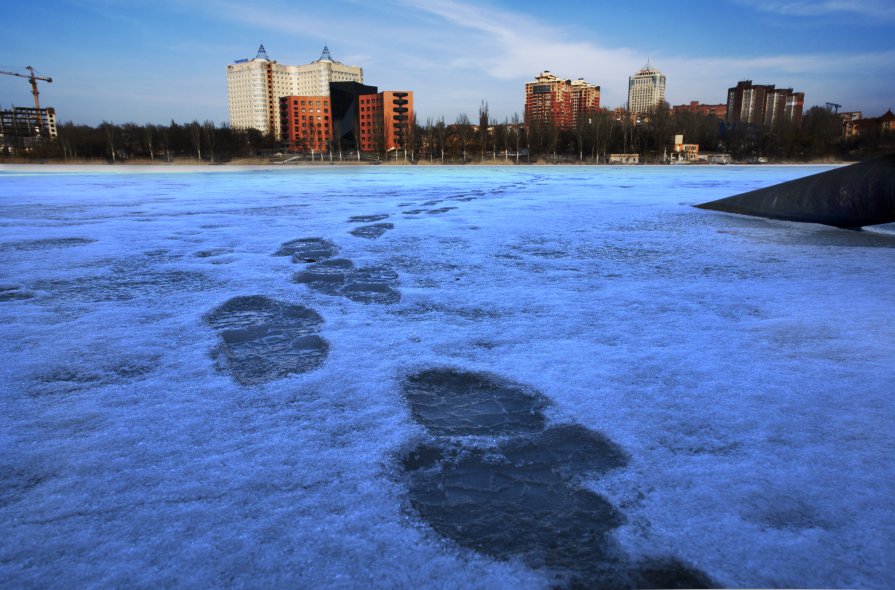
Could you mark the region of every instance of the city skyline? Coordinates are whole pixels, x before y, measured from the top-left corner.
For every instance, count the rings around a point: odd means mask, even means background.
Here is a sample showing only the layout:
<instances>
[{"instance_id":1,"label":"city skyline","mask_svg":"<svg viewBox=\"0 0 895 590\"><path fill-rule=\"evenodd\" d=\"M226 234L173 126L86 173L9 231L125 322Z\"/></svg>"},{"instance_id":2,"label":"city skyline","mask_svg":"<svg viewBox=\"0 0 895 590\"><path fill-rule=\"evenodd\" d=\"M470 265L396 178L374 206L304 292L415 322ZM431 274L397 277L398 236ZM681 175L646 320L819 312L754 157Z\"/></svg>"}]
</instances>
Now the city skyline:
<instances>
[{"instance_id":1,"label":"city skyline","mask_svg":"<svg viewBox=\"0 0 895 590\"><path fill-rule=\"evenodd\" d=\"M337 60L358 65L383 88L413 88L420 120L443 117L450 123L460 113L474 116L483 99L496 119L524 113L524 84L545 68L564 78L582 78L601 87L603 107L623 106L627 98L627 79L649 61L667 76L666 99L671 105L698 101L711 104L725 102L727 89L746 79L804 90L807 107L832 102L875 116L895 104L895 48L887 37L895 19L895 8L884 2L719 1L690 4L686 9L658 4L593 8L562 0L545 7L531 2L475 4L450 0L431 5L413 0L390 1L370 6L350 1L296 7L279 1L266 2L263 9L221 0L185 5L164 1L134 7L118 0L55 1L31 7L17 4L6 10L9 18L41 23L39 27L10 27L0 57L0 70L32 66L55 81L41 86L41 105L55 107L61 121L95 124L103 120L166 123L172 119L228 121L225 65L253 55L261 42L280 63L309 63L327 43ZM32 104L28 81L0 75L0 96L5 108Z\"/></svg>"}]
</instances>

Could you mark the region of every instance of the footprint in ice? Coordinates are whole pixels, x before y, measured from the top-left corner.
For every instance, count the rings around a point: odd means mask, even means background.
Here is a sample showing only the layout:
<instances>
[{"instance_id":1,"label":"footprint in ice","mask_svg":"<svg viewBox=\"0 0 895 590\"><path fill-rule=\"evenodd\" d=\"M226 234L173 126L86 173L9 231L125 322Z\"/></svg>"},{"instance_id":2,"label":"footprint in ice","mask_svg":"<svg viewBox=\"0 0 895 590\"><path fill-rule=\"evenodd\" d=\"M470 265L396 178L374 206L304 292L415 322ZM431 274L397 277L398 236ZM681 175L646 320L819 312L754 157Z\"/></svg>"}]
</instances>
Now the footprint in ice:
<instances>
[{"instance_id":1,"label":"footprint in ice","mask_svg":"<svg viewBox=\"0 0 895 590\"><path fill-rule=\"evenodd\" d=\"M351 223L368 223L380 221L386 219L391 215L387 214L373 214L371 215L364 215L354 216L350 217L348 221Z\"/></svg>"},{"instance_id":2,"label":"footprint in ice","mask_svg":"<svg viewBox=\"0 0 895 590\"><path fill-rule=\"evenodd\" d=\"M337 254L339 250L337 246L331 242L322 238L302 238L283 243L278 251L274 253L274 256L291 256L293 262L298 263L311 263L331 258Z\"/></svg>"},{"instance_id":3,"label":"footprint in ice","mask_svg":"<svg viewBox=\"0 0 895 590\"><path fill-rule=\"evenodd\" d=\"M407 478L410 505L436 531L463 546L500 559L519 557L534 567L548 567L562 584L608 587L680 587L680 583L695 587L711 585L706 577L673 559L651 561L645 566L632 566L608 534L623 523L623 517L606 499L577 485L577 479L623 467L627 462L623 450L606 438L579 425L547 426L543 412L548 400L524 386L485 375L446 369L431 369L406 378L402 388L414 419L425 427L430 437L402 456L400 461Z\"/></svg>"},{"instance_id":4,"label":"footprint in ice","mask_svg":"<svg viewBox=\"0 0 895 590\"><path fill-rule=\"evenodd\" d=\"M13 285L0 285L0 302L22 300L30 299L34 297L34 293L24 290L22 287Z\"/></svg>"},{"instance_id":5,"label":"footprint in ice","mask_svg":"<svg viewBox=\"0 0 895 590\"><path fill-rule=\"evenodd\" d=\"M270 381L291 374L312 371L323 363L328 353L328 343L317 334L324 321L314 310L303 306L289 304L256 295L233 297L206 316L205 321L217 331L222 341L222 346L219 351L221 360L225 361L234 379L242 385L254 385Z\"/></svg>"},{"instance_id":6,"label":"footprint in ice","mask_svg":"<svg viewBox=\"0 0 895 590\"><path fill-rule=\"evenodd\" d=\"M393 223L376 223L369 225L361 226L354 229L350 232L353 236L369 239L376 239L382 236L385 232L394 228Z\"/></svg>"},{"instance_id":7,"label":"footprint in ice","mask_svg":"<svg viewBox=\"0 0 895 590\"><path fill-rule=\"evenodd\" d=\"M396 288L398 281L398 274L386 267L366 267L356 268L349 259L334 259L309 265L306 270L294 274L293 281L302 284L307 284L309 288L332 296L343 296L360 303L394 304L400 301L400 293Z\"/></svg>"}]
</instances>

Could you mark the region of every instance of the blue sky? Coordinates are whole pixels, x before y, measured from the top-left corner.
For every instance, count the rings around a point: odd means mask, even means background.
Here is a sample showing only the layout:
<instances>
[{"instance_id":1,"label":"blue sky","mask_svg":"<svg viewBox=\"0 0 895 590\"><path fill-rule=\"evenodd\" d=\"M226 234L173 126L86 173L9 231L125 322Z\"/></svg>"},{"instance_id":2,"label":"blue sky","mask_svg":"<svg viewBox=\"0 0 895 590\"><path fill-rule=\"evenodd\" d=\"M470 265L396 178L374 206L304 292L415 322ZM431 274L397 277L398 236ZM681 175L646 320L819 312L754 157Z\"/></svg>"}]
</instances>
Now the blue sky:
<instances>
[{"instance_id":1,"label":"blue sky","mask_svg":"<svg viewBox=\"0 0 895 590\"><path fill-rule=\"evenodd\" d=\"M327 43L335 59L364 68L366 82L384 89L413 89L419 119L444 116L450 123L462 111L474 118L483 99L498 119L522 113L523 84L545 68L567 78L582 77L602 87L602 106L621 106L626 100L627 78L649 60L668 77L666 97L673 105L693 100L710 103L725 102L726 89L742 79L805 91L807 106L831 101L875 117L895 104L895 3L891 0L693 0L687 3L538 1L400 0L311 2L274 0L256 3L225 0L188 1L54 0L39 2L8 2L3 11L5 21L22 23L5 29L0 51L0 71L31 65L55 81L41 86L42 105L55 107L61 120L93 124L106 120L137 123L200 120L227 121L225 64L253 55L263 41L271 58L290 65L316 60ZM0 75L0 104L32 105L29 84L24 80Z\"/></svg>"}]
</instances>

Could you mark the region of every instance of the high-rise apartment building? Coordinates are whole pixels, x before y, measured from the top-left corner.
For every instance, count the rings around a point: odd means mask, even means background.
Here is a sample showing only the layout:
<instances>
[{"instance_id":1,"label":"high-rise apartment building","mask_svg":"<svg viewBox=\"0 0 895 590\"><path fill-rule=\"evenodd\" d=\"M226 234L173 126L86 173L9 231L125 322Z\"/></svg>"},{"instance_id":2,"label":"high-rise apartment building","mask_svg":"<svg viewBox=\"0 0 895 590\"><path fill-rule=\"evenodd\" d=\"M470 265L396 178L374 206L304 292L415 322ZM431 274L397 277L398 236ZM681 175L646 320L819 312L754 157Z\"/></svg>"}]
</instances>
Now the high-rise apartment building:
<instances>
[{"instance_id":1,"label":"high-rise apartment building","mask_svg":"<svg viewBox=\"0 0 895 590\"><path fill-rule=\"evenodd\" d=\"M751 80L744 80L728 90L727 121L731 124L753 124L774 128L785 122L800 125L804 104L804 92L794 92L792 88L784 89L778 89L773 85L754 85Z\"/></svg>"},{"instance_id":2,"label":"high-rise apartment building","mask_svg":"<svg viewBox=\"0 0 895 590\"><path fill-rule=\"evenodd\" d=\"M274 133L279 139L281 130L279 100L282 96L329 96L329 83L344 81L363 82L363 68L343 64L333 59L326 46L319 59L306 65L284 65L270 59L262 44L254 59L241 59L227 66L228 97L230 124L233 128L254 128L266 133Z\"/></svg>"},{"instance_id":3,"label":"high-rise apartment building","mask_svg":"<svg viewBox=\"0 0 895 590\"><path fill-rule=\"evenodd\" d=\"M629 77L628 104L628 110L633 113L646 113L657 108L665 100L666 77L659 71L651 66L648 62L642 69L633 76Z\"/></svg>"},{"instance_id":4,"label":"high-rise apartment building","mask_svg":"<svg viewBox=\"0 0 895 590\"><path fill-rule=\"evenodd\" d=\"M587 82L582 78L575 80L562 79L547 70L536 76L534 81L525 84L525 124L530 125L539 123L553 125L559 128L567 129L573 127L582 115L599 110L600 106L600 87Z\"/></svg>"}]
</instances>

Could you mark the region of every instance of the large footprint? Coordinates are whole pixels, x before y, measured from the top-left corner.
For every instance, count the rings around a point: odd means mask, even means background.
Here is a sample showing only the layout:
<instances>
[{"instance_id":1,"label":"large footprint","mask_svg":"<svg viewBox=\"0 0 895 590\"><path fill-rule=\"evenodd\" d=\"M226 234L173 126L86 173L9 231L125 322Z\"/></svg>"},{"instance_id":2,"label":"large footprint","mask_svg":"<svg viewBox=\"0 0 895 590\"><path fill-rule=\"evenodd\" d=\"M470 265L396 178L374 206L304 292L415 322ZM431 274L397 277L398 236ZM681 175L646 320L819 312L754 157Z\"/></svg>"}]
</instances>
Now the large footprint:
<instances>
[{"instance_id":1,"label":"large footprint","mask_svg":"<svg viewBox=\"0 0 895 590\"><path fill-rule=\"evenodd\" d=\"M361 303L393 304L400 301L400 293L396 288L398 281L398 274L386 267L368 267L356 268L349 259L331 259L308 266L306 270L295 274L293 280L298 283L307 284L310 288L329 295L342 296Z\"/></svg>"},{"instance_id":2,"label":"large footprint","mask_svg":"<svg viewBox=\"0 0 895 590\"><path fill-rule=\"evenodd\" d=\"M322 317L310 308L284 303L261 295L233 297L206 316L206 322L218 332L223 344L219 351L235 380L242 385L253 385L273 380L290 374L307 372L318 368L324 361L328 353L328 343L317 334L323 323Z\"/></svg>"},{"instance_id":3,"label":"large footprint","mask_svg":"<svg viewBox=\"0 0 895 590\"><path fill-rule=\"evenodd\" d=\"M382 236L385 232L394 229L393 223L371 223L371 224L358 227L350 231L353 236L368 239L377 239ZM360 222L367 223L379 221L389 218L389 214L374 214L372 215L361 215L349 217L349 223L358 223Z\"/></svg>"},{"instance_id":4,"label":"large footprint","mask_svg":"<svg viewBox=\"0 0 895 590\"><path fill-rule=\"evenodd\" d=\"M322 238L302 238L283 243L278 251L274 253L274 256L290 256L293 262L300 263L311 263L331 258L338 253L338 247L331 242Z\"/></svg>"},{"instance_id":5,"label":"large footprint","mask_svg":"<svg viewBox=\"0 0 895 590\"><path fill-rule=\"evenodd\" d=\"M401 457L401 466L407 475L410 506L438 532L464 546L500 559L520 557L534 567L548 567L563 584L605 587L707 587L712 584L705 576L673 559L653 560L633 567L607 534L624 522L623 516L604 498L575 484L580 476L598 474L626 466L623 450L603 436L578 425L547 426L543 411L548 402L541 395L520 385L480 374L446 369L426 370L406 379L402 388L414 418L428 430L429 438Z\"/></svg>"}]
</instances>

